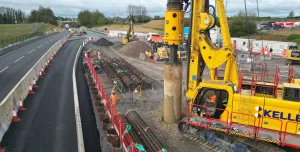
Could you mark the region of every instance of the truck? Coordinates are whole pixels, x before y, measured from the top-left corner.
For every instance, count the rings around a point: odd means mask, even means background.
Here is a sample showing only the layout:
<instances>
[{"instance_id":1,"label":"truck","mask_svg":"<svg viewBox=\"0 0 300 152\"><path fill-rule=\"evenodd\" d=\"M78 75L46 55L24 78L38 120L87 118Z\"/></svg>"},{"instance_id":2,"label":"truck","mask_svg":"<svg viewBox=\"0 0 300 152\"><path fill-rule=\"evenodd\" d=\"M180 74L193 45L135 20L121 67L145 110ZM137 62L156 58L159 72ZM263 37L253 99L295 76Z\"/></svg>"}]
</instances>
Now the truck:
<instances>
[{"instance_id":1,"label":"truck","mask_svg":"<svg viewBox=\"0 0 300 152\"><path fill-rule=\"evenodd\" d=\"M87 35L87 28L85 26L81 26L80 29L80 36L85 35Z\"/></svg>"},{"instance_id":2,"label":"truck","mask_svg":"<svg viewBox=\"0 0 300 152\"><path fill-rule=\"evenodd\" d=\"M70 28L69 24L65 24L65 28L68 29Z\"/></svg>"}]
</instances>

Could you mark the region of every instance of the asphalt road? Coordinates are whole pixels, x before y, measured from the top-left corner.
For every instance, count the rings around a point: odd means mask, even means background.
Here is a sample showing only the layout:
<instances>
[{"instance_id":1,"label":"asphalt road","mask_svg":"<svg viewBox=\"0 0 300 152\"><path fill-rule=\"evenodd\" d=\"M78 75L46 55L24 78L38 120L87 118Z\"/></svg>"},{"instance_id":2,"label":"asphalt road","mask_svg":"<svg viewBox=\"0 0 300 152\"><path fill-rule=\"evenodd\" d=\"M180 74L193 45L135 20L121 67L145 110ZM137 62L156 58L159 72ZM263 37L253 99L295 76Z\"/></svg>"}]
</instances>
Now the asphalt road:
<instances>
[{"instance_id":1,"label":"asphalt road","mask_svg":"<svg viewBox=\"0 0 300 152\"><path fill-rule=\"evenodd\" d=\"M18 82L32 67L49 48L61 38L67 34L67 31L65 31L37 41L25 46L10 53L2 56L0 58L0 104L4 98Z\"/></svg>"},{"instance_id":2,"label":"asphalt road","mask_svg":"<svg viewBox=\"0 0 300 152\"><path fill-rule=\"evenodd\" d=\"M79 40L69 41L62 49L54 60L49 70L47 70L45 78L39 80L37 84L39 87L35 90L35 94L28 96L24 103L24 105L27 110L18 114L21 119L21 121L17 123L12 123L9 130L4 136L0 146L4 147L7 152L77 152L77 142L74 107L73 89L72 78L72 70L76 54L79 47L83 40Z\"/></svg>"},{"instance_id":3,"label":"asphalt road","mask_svg":"<svg viewBox=\"0 0 300 152\"><path fill-rule=\"evenodd\" d=\"M76 79L78 95L80 111L81 118L82 124L83 135L85 150L87 152L101 152L101 149L99 139L99 135L95 118L95 116L91 102L92 102L90 98L89 87L87 83L86 77L84 75L82 62L82 58L80 56L78 63L76 71Z\"/></svg>"}]
</instances>

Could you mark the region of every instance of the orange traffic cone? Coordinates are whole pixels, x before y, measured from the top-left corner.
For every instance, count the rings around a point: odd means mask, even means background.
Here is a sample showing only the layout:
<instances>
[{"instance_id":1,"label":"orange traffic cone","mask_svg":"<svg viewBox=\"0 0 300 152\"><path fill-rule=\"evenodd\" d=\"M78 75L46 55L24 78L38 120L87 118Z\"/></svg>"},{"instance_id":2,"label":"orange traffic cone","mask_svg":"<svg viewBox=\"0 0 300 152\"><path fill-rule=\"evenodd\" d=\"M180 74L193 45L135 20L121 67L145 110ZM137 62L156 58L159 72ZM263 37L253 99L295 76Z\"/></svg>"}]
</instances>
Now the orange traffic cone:
<instances>
[{"instance_id":1,"label":"orange traffic cone","mask_svg":"<svg viewBox=\"0 0 300 152\"><path fill-rule=\"evenodd\" d=\"M27 109L25 108L24 108L22 99L20 97L20 103L19 110L21 111L25 111Z\"/></svg>"},{"instance_id":2,"label":"orange traffic cone","mask_svg":"<svg viewBox=\"0 0 300 152\"><path fill-rule=\"evenodd\" d=\"M46 73L44 71L44 66L42 66L42 74L45 75Z\"/></svg>"},{"instance_id":3,"label":"orange traffic cone","mask_svg":"<svg viewBox=\"0 0 300 152\"><path fill-rule=\"evenodd\" d=\"M33 79L33 88L37 88L36 81L37 80Z\"/></svg>"},{"instance_id":4,"label":"orange traffic cone","mask_svg":"<svg viewBox=\"0 0 300 152\"><path fill-rule=\"evenodd\" d=\"M32 88L31 84L29 84L29 94L32 95L35 93Z\"/></svg>"},{"instance_id":5,"label":"orange traffic cone","mask_svg":"<svg viewBox=\"0 0 300 152\"><path fill-rule=\"evenodd\" d=\"M49 68L51 64L50 65L50 60L48 59L45 65L46 68Z\"/></svg>"},{"instance_id":6,"label":"orange traffic cone","mask_svg":"<svg viewBox=\"0 0 300 152\"><path fill-rule=\"evenodd\" d=\"M15 108L13 106L13 122L19 122L20 120L20 118L18 118L17 113Z\"/></svg>"},{"instance_id":7,"label":"orange traffic cone","mask_svg":"<svg viewBox=\"0 0 300 152\"><path fill-rule=\"evenodd\" d=\"M39 78L43 78L42 73L40 70Z\"/></svg>"}]
</instances>

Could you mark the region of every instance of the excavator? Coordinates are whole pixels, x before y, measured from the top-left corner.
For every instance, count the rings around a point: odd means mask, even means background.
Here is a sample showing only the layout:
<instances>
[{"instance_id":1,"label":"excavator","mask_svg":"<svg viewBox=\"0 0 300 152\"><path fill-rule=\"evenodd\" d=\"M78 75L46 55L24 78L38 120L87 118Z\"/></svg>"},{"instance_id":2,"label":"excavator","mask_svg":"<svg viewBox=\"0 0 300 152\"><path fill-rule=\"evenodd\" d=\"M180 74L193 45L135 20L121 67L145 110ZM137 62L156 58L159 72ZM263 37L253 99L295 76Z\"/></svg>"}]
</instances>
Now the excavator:
<instances>
[{"instance_id":1,"label":"excavator","mask_svg":"<svg viewBox=\"0 0 300 152\"><path fill-rule=\"evenodd\" d=\"M134 35L134 26L132 21L130 21L129 27L127 31L127 34L122 37L122 43L123 45L127 45L128 43L132 41L137 40L137 39Z\"/></svg>"},{"instance_id":2,"label":"excavator","mask_svg":"<svg viewBox=\"0 0 300 152\"><path fill-rule=\"evenodd\" d=\"M189 38L187 42L187 83L186 96L188 100L185 117L178 124L179 131L186 137L196 141L212 151L221 151L219 150L244 152L248 151L269 152L285 151L284 148L289 147L299 149L300 145L300 85L292 83L293 75L288 71L289 79L283 82L279 77L280 68L275 65L257 64L251 64L249 70L244 71L240 69L242 65L238 65L235 58L236 54L231 43L231 38L223 0L214 0L216 6L210 5L211 0L168 0L165 18L165 25L164 42L169 45L171 52L169 65L177 65L181 63L176 58L176 53L178 46L183 42L183 26L184 14L188 7L191 9L191 21ZM224 44L221 48L217 48L212 42L209 35L209 30L215 26L217 14L219 19ZM206 67L210 73L208 78L203 76ZM224 67L224 72L222 76L217 70Z\"/></svg>"},{"instance_id":3,"label":"excavator","mask_svg":"<svg viewBox=\"0 0 300 152\"><path fill-rule=\"evenodd\" d=\"M289 49L286 53L286 64L300 63L300 48L299 50L298 46L289 46Z\"/></svg>"}]
</instances>

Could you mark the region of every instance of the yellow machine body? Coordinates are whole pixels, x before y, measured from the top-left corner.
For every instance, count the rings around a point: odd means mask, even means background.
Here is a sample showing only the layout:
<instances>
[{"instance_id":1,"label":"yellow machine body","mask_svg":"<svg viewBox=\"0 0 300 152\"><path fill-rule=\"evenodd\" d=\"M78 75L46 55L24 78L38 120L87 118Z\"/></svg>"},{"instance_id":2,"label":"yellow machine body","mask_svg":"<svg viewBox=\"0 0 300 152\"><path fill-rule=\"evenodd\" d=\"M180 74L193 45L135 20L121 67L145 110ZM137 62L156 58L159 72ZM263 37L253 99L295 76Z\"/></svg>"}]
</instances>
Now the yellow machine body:
<instances>
[{"instance_id":1,"label":"yellow machine body","mask_svg":"<svg viewBox=\"0 0 300 152\"><path fill-rule=\"evenodd\" d=\"M133 40L134 34L133 22L131 20L129 26L129 27L127 31L127 34L122 37L122 43L123 45L127 45L129 42Z\"/></svg>"},{"instance_id":2,"label":"yellow machine body","mask_svg":"<svg viewBox=\"0 0 300 152\"><path fill-rule=\"evenodd\" d=\"M168 45L180 45L183 40L184 40L184 36L182 32L184 27L184 11L180 10L169 10L165 12L165 32L163 40Z\"/></svg>"},{"instance_id":3,"label":"yellow machine body","mask_svg":"<svg viewBox=\"0 0 300 152\"><path fill-rule=\"evenodd\" d=\"M197 115L193 109L199 99L205 97L201 91L202 90L210 90L227 92L227 102L222 105L224 107L224 111L220 116L219 121L226 123L234 123L240 125L251 126L256 129L275 131L274 135L282 135L286 132L295 135L297 139L300 138L300 125L300 102L284 100L282 96L272 97L267 95L263 95L244 93L238 93L237 89L243 86L239 82L239 76L236 61L234 55L235 53L231 43L231 39L229 31L228 22L225 14L225 10L223 0L216 0L216 4L224 44L222 48L216 48L206 33L208 29L212 28L215 21L204 9L205 0L193 0L191 32L191 41L188 66L188 81L186 95L191 101L189 109L189 113ZM203 80L202 76L203 72L200 67L204 63L209 70L210 74L210 80ZM223 65L225 65L224 77L219 81L218 78L217 68L219 68ZM177 41L171 41L179 37L166 39L170 42L177 44ZM288 139L293 142L293 137ZM263 137L258 137L263 139Z\"/></svg>"},{"instance_id":4,"label":"yellow machine body","mask_svg":"<svg viewBox=\"0 0 300 152\"><path fill-rule=\"evenodd\" d=\"M287 62L291 64L294 63L300 63L300 50L288 50L286 54L286 60L289 61ZM296 54L297 57L296 57L293 55L291 54Z\"/></svg>"}]
</instances>

